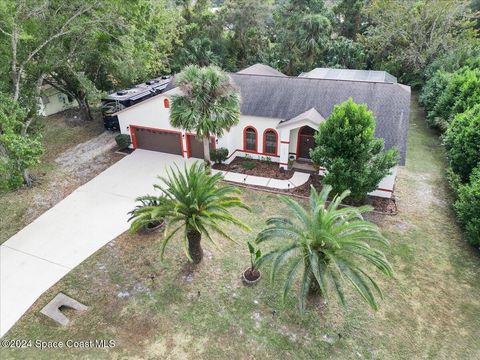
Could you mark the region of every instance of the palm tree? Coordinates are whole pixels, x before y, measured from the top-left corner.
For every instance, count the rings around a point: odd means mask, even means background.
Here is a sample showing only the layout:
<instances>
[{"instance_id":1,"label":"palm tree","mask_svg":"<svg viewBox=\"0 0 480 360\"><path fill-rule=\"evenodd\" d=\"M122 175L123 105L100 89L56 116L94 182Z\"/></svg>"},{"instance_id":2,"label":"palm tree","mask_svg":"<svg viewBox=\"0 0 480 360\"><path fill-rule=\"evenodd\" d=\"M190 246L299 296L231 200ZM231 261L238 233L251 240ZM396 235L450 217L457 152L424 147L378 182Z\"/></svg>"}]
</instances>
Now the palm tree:
<instances>
[{"instance_id":1,"label":"palm tree","mask_svg":"<svg viewBox=\"0 0 480 360\"><path fill-rule=\"evenodd\" d=\"M209 176L203 164L197 162L188 169L185 165L183 173L178 168L167 171L167 178L161 177L162 186L154 184L154 188L162 192L161 196L157 197L157 203L153 206L144 206L140 208L136 208L132 215L131 231L136 231L142 227L148 222L165 219L167 226L164 239L161 246L161 258L163 259L165 247L175 234L182 232L183 245L187 258L195 264L201 262L203 255L201 244L202 234L217 247L217 243L212 239L212 231L230 240L235 241L221 228L220 223L233 224L249 231L249 228L229 212L230 208L238 207L249 210L248 206L244 204L236 194L240 192L237 188L229 185L223 186L217 186L222 179L221 173Z\"/></svg>"},{"instance_id":2,"label":"palm tree","mask_svg":"<svg viewBox=\"0 0 480 360\"><path fill-rule=\"evenodd\" d=\"M221 137L225 131L238 124L240 116L240 95L233 85L228 75L215 66L211 66L202 68L195 65L189 65L178 76L177 84L183 94L173 96L170 115L170 122L173 127L195 132L197 137L203 140L204 152L204 157L207 163L210 164L210 152L209 145L211 136Z\"/></svg>"},{"instance_id":3,"label":"palm tree","mask_svg":"<svg viewBox=\"0 0 480 360\"><path fill-rule=\"evenodd\" d=\"M272 258L271 278L273 282L279 269L287 264L287 259L292 259L288 267L283 293L284 300L299 273L301 278L299 300L301 313L304 311L307 294L320 294L327 303L329 293L332 289L337 294L342 304L345 304L344 291L344 284L349 283L374 310L379 307L374 295L375 291L383 298L379 287L363 267L364 263L369 263L388 276L392 276L393 269L381 251L370 246L367 242L371 241L388 246L388 241L383 237L375 225L362 219L361 214L372 209L367 206L357 208L347 207L338 209L342 200L350 194L347 190L339 196L335 196L328 206L326 202L332 186L325 186L319 194L312 186L308 211L290 197L280 196L281 200L285 203L296 221L290 221L291 217L275 217L267 220L267 227L258 234L256 243L277 239L287 239L291 241L285 246L277 243L274 250L263 255L259 262L263 263Z\"/></svg>"}]
</instances>

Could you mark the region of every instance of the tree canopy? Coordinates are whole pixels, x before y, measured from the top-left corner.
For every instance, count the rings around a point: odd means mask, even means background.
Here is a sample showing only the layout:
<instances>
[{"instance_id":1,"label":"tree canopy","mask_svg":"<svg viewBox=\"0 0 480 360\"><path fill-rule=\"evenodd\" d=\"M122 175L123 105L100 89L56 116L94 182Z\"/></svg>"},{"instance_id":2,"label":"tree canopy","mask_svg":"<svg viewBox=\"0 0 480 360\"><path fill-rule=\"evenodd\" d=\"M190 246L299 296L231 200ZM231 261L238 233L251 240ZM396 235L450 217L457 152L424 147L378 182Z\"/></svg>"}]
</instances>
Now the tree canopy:
<instances>
[{"instance_id":1,"label":"tree canopy","mask_svg":"<svg viewBox=\"0 0 480 360\"><path fill-rule=\"evenodd\" d=\"M373 113L367 110L367 106L363 104L357 104L350 99L340 105L336 105L328 118L320 125L319 130L315 137L315 148L311 150L311 156L314 163L326 167L327 173L323 182L332 186L334 194L340 194L347 190L351 190L351 198L356 201L360 200L366 196L368 192L375 190L378 184L390 171L392 167L396 165L399 159L398 153L394 148L384 152L384 141L380 138L375 138L375 119Z\"/></svg>"}]
</instances>

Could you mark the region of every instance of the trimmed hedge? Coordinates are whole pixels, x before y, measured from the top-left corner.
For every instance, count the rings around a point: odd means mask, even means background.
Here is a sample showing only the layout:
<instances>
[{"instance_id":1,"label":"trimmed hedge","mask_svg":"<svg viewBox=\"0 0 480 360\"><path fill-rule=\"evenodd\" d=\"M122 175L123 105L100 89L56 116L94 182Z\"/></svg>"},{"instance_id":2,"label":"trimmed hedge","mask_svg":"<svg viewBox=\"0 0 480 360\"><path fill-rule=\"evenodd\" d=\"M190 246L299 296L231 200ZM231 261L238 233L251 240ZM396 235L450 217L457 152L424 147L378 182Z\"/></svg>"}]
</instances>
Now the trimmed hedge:
<instances>
[{"instance_id":1,"label":"trimmed hedge","mask_svg":"<svg viewBox=\"0 0 480 360\"><path fill-rule=\"evenodd\" d=\"M469 243L480 248L480 166L474 170L470 179L470 183L460 186L458 193L458 199L454 205L459 221L464 225L466 238Z\"/></svg>"},{"instance_id":2,"label":"trimmed hedge","mask_svg":"<svg viewBox=\"0 0 480 360\"><path fill-rule=\"evenodd\" d=\"M444 137L444 142L448 152L449 161L453 171L460 176L463 182L468 182L473 169L480 163L480 103L474 107L464 112L457 115L453 120L447 130Z\"/></svg>"}]
</instances>

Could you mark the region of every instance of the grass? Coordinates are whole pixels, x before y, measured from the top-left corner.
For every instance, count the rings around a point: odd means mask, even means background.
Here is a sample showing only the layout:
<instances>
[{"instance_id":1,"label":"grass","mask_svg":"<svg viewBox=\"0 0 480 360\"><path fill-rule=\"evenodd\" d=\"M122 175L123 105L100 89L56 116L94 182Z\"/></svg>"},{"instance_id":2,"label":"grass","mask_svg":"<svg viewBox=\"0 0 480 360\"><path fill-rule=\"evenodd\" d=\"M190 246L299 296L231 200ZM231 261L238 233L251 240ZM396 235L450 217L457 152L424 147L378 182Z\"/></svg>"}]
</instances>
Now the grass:
<instances>
[{"instance_id":1,"label":"grass","mask_svg":"<svg viewBox=\"0 0 480 360\"><path fill-rule=\"evenodd\" d=\"M58 167L53 160L68 148L85 141L97 135L103 131L100 121L89 123L84 126L69 126L65 121L63 114L58 114L54 116L43 118L39 121L41 129L45 151L40 164L33 169L32 173L37 180L33 188L23 188L14 192L4 193L0 193L0 230L0 244L4 242L30 222L33 220L29 212L35 197L40 191L45 190L49 182L57 176L57 171Z\"/></svg>"},{"instance_id":2,"label":"grass","mask_svg":"<svg viewBox=\"0 0 480 360\"><path fill-rule=\"evenodd\" d=\"M117 346L109 349L70 349L41 351L34 349L4 350L0 354L1 359L16 358L54 359L67 358L119 358L154 359L162 358L235 359L294 359L480 359L480 281L479 254L465 243L450 208L450 197L444 175L445 164L443 151L436 136L428 129L417 105L413 102L406 166L399 171L396 193L400 212L397 216L370 215L393 244L386 252L395 269L395 277L391 279L375 276L385 294L381 309L376 313L369 310L353 291L347 294L348 307L344 309L332 301L323 313L312 303L303 317L298 313L295 293L291 293L284 305L280 299L280 284L270 284L266 270L257 287L249 288L241 285L240 274L249 264L246 242L260 230L268 216L285 213L285 207L274 195L252 190L243 190L242 199L254 209L252 213L236 212L237 216L252 227L254 233L248 234L236 229L228 229L243 246L221 240L222 251L206 246L205 262L193 271L187 265L180 244L172 242L167 249L165 261L159 262L159 235L140 236L125 233L92 256L43 295L6 336L10 339L72 340L113 339ZM91 307L85 314L75 314L69 327L61 328L38 312L60 290Z\"/></svg>"}]
</instances>

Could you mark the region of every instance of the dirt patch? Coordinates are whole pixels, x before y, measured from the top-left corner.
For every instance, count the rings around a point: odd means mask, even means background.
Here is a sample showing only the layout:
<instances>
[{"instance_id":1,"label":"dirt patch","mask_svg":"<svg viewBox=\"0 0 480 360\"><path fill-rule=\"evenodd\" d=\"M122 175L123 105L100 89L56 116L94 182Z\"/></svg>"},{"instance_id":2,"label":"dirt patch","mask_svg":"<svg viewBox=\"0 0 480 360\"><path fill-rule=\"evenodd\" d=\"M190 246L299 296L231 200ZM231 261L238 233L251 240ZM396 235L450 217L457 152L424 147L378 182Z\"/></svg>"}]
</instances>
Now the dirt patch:
<instances>
[{"instance_id":1,"label":"dirt patch","mask_svg":"<svg viewBox=\"0 0 480 360\"><path fill-rule=\"evenodd\" d=\"M101 134L66 151L54 160L54 161L68 171L74 171L86 164L94 165L93 159L99 156L104 155L116 147L115 138L114 140L115 134L106 131Z\"/></svg>"},{"instance_id":2,"label":"dirt patch","mask_svg":"<svg viewBox=\"0 0 480 360\"><path fill-rule=\"evenodd\" d=\"M32 221L45 211L55 205L79 187L89 181L103 171L122 158L124 156L114 152L116 147L113 133L104 132L99 135L70 149L67 150L55 159L58 168L46 176L39 174L35 180L35 186L39 189L33 196L31 204L27 210L25 216L27 223Z\"/></svg>"},{"instance_id":3,"label":"dirt patch","mask_svg":"<svg viewBox=\"0 0 480 360\"><path fill-rule=\"evenodd\" d=\"M248 158L237 157L229 164L216 164L212 167L215 169L234 172L243 174L248 175L266 177L278 179L290 179L293 175L294 171L290 170L285 170L280 168L278 163L269 161L252 159Z\"/></svg>"}]
</instances>

